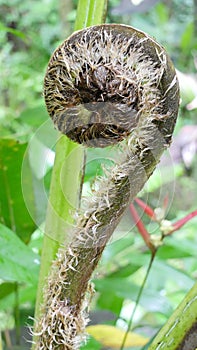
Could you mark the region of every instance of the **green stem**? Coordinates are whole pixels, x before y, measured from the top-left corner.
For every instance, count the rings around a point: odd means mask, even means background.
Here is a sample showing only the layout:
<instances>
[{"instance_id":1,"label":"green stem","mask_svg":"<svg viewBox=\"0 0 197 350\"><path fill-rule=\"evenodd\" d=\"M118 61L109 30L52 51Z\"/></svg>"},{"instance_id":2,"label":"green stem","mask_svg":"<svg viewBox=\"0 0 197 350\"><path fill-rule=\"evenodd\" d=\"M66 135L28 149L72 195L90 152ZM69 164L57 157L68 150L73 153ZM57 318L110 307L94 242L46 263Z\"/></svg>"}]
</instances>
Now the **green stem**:
<instances>
[{"instance_id":1,"label":"green stem","mask_svg":"<svg viewBox=\"0 0 197 350\"><path fill-rule=\"evenodd\" d=\"M15 298L14 315L15 323L16 339L16 345L20 345L20 319L19 302L19 288L18 283L15 283Z\"/></svg>"},{"instance_id":2,"label":"green stem","mask_svg":"<svg viewBox=\"0 0 197 350\"><path fill-rule=\"evenodd\" d=\"M78 30L89 26L103 23L105 20L107 9L107 1L105 0L80 0L78 3L77 15L75 23L75 30Z\"/></svg>"},{"instance_id":3,"label":"green stem","mask_svg":"<svg viewBox=\"0 0 197 350\"><path fill-rule=\"evenodd\" d=\"M0 333L0 350L3 350L2 339L1 330Z\"/></svg>"},{"instance_id":4,"label":"green stem","mask_svg":"<svg viewBox=\"0 0 197 350\"><path fill-rule=\"evenodd\" d=\"M56 254L61 243L65 242L67 233L73 223L72 212L79 204L81 173L83 169L83 163L84 155L83 148L73 143L66 136L61 136L57 142L56 149L56 157L52 177L50 191L49 202L48 206L42 252L40 273L38 291L37 296L35 317L38 318L40 313L40 308L43 298L43 289L52 261L56 258Z\"/></svg>"},{"instance_id":5,"label":"green stem","mask_svg":"<svg viewBox=\"0 0 197 350\"><path fill-rule=\"evenodd\" d=\"M140 300L143 291L147 280L153 263L156 253L156 251L151 253L151 258L143 281L136 299L135 306L132 312L130 319L128 323L127 329L124 336L120 349L121 350L123 350L125 345L126 340L132 325L133 319L134 316Z\"/></svg>"},{"instance_id":6,"label":"green stem","mask_svg":"<svg viewBox=\"0 0 197 350\"><path fill-rule=\"evenodd\" d=\"M79 204L80 191L84 157L84 153L83 148L70 141L66 136L61 136L57 142L56 151L56 155L51 184L48 209L46 220L46 225L42 251L41 264L36 304L35 317L37 320L40 315L43 298L43 290L52 262L55 258L58 250L61 243L65 242L66 238L66 233L73 221L73 211ZM102 23L105 17L107 5L107 0L79 0L75 28L76 31L85 27Z\"/></svg>"},{"instance_id":7,"label":"green stem","mask_svg":"<svg viewBox=\"0 0 197 350\"><path fill-rule=\"evenodd\" d=\"M175 311L167 322L154 339L148 350L195 350L197 345L196 328L197 330L197 282L195 284Z\"/></svg>"}]
</instances>

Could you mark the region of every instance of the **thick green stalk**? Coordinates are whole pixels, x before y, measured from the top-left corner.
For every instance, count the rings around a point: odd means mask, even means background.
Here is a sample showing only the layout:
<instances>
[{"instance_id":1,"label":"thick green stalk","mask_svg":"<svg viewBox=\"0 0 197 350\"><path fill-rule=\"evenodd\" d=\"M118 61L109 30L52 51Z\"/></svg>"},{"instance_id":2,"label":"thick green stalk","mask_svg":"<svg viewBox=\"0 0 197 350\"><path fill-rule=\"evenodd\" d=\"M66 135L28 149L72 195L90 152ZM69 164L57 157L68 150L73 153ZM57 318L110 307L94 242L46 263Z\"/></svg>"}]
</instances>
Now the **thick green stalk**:
<instances>
[{"instance_id":1,"label":"thick green stalk","mask_svg":"<svg viewBox=\"0 0 197 350\"><path fill-rule=\"evenodd\" d=\"M197 282L186 296L167 322L157 335L148 350L195 350L197 347Z\"/></svg>"},{"instance_id":2,"label":"thick green stalk","mask_svg":"<svg viewBox=\"0 0 197 350\"><path fill-rule=\"evenodd\" d=\"M107 0L80 0L78 3L77 15L75 25L75 30L78 30L89 26L103 23L105 20L107 9Z\"/></svg>"},{"instance_id":3,"label":"thick green stalk","mask_svg":"<svg viewBox=\"0 0 197 350\"><path fill-rule=\"evenodd\" d=\"M52 262L55 258L60 244L66 241L66 233L73 219L73 211L78 205L84 157L84 153L83 148L70 141L66 136L61 136L57 142L56 151L56 155L52 178L50 191L49 202L46 220L46 225L42 251L41 265L38 288L35 315L36 319L38 319L41 311L41 307L43 299L43 290ZM105 17L107 5L107 0L79 0L75 28L76 31L85 27L102 23Z\"/></svg>"},{"instance_id":4,"label":"thick green stalk","mask_svg":"<svg viewBox=\"0 0 197 350\"><path fill-rule=\"evenodd\" d=\"M55 259L60 244L66 241L66 233L72 223L72 212L78 204L80 188L81 174L83 167L84 152L82 147L79 146L70 141L67 137L61 136L57 142L56 149L56 156L51 183L49 200L46 221L42 252L41 264L38 290L37 295L35 315L38 319L43 298L43 289L47 275L48 275L52 261Z\"/></svg>"}]
</instances>

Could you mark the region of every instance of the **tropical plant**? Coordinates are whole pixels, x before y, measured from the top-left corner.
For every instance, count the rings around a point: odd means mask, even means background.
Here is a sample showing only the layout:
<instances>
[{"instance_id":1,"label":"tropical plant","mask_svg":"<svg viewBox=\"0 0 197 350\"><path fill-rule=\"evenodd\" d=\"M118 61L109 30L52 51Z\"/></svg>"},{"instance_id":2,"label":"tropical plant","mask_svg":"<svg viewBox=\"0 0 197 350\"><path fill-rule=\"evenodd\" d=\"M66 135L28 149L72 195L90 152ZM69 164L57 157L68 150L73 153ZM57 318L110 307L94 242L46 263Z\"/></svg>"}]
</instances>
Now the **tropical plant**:
<instances>
[{"instance_id":1,"label":"tropical plant","mask_svg":"<svg viewBox=\"0 0 197 350\"><path fill-rule=\"evenodd\" d=\"M84 160L83 147L75 145L64 137L59 137L48 118L42 96L42 82L48 59L52 51L68 34L67 29L73 27L77 2L70 2L67 20L68 25L59 22L58 6L54 1L35 3L16 1L0 1L1 13L1 38L2 48L0 56L4 68L1 83L1 134L0 147L1 151L0 170L2 189L0 193L1 211L0 244L0 327L3 332L3 342L10 348L13 342L12 333L6 330L15 327L17 343L21 342L21 326L31 322L26 316L33 315L38 279L40 255L42 250L42 263L37 302L37 316L42 298L41 291L45 277L50 269L51 261L55 259L58 248L65 240L65 229L72 227L75 209L80 203L80 186ZM91 319L99 318L98 325L88 326L87 331L92 335L84 349L100 349L104 346L114 348L123 348L123 339L132 322L133 333L127 333L126 347L141 347L149 340L149 346L151 350L171 345L171 349L181 345L184 350L196 347L195 338L192 327L195 321L196 286L186 295L195 280L197 268L196 263L196 222L195 218L177 232L165 237L165 241L161 242L163 229L172 232L176 220L180 226L189 218L188 213L195 215L196 168L194 159L187 165L181 163L172 152L172 158L166 154L167 162L165 166L161 163L139 197L144 200L138 208L138 221L127 211L115 232L112 240L105 249L93 280L95 292L91 305L92 310ZM131 16L114 15L111 9L118 5L118 1L109 1L108 21L120 22L139 27L153 35L166 46L179 70L184 70L184 75L179 76L182 95L182 105L176 133L185 125L195 123L195 110L189 109L188 104L195 96L195 77L188 74L191 70L195 73L195 55L196 45L192 1L184 1L160 2L143 16L139 13ZM117 162L117 154L113 149L87 149L86 154L86 164L82 196L89 196L92 187L96 189L95 177L104 176L107 170ZM80 0L75 29L102 22L104 2L90 1L88 7ZM153 212L160 216L159 220L146 215L151 206L157 209ZM149 247L155 257L147 279L146 276L151 257ZM152 342L152 336L167 321L166 326ZM185 299L171 319L170 317L173 311L186 294ZM135 223L145 240L145 245L139 234L135 234ZM43 230L47 206L48 210L45 235ZM132 318L132 311L137 305L137 310ZM182 329L186 329L187 337L183 340L185 334ZM141 205L148 200L151 205ZM53 168L55 152L56 147L56 160ZM161 244L159 249L155 241ZM169 330L173 330L168 338Z\"/></svg>"}]
</instances>

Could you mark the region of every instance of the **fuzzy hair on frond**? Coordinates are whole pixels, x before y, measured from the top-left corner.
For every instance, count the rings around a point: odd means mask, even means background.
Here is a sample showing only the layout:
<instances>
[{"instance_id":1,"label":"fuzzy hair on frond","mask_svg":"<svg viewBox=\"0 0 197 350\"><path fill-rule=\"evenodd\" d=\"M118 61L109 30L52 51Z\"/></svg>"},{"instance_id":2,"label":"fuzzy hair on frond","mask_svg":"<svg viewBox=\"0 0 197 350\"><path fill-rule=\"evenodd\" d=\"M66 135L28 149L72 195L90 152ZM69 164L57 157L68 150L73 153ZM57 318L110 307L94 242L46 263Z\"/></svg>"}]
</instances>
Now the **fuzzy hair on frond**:
<instances>
[{"instance_id":1,"label":"fuzzy hair on frond","mask_svg":"<svg viewBox=\"0 0 197 350\"><path fill-rule=\"evenodd\" d=\"M103 251L130 202L134 199L154 170L164 150L169 146L177 116L179 103L179 89L175 71L171 61L164 49L146 34L131 27L120 25L101 25L91 27L75 33L60 45L51 57L45 77L44 93L47 109L57 128L73 140L90 147L103 147L119 143L120 158L114 166L108 171L107 175L97 179L97 189L93 192L91 197L85 200L80 210L76 215L77 219L69 245L61 246L52 267L44 293L44 299L40 318L35 322L34 335L35 345L34 350L77 350L85 337L85 327L88 320L87 311L90 295L89 281L101 257Z\"/></svg>"},{"instance_id":2,"label":"fuzzy hair on frond","mask_svg":"<svg viewBox=\"0 0 197 350\"><path fill-rule=\"evenodd\" d=\"M159 120L166 117L166 110L163 99L164 93L163 78L166 74L166 68L169 63L165 50L144 33L132 29L126 26L108 25L92 27L75 33L68 39L63 42L53 54L49 63L45 77L45 83L44 92L47 109L56 127L74 141L93 147L103 147L117 143L129 136L134 130L139 128L140 120L155 119ZM177 85L176 78L172 84Z\"/></svg>"}]
</instances>

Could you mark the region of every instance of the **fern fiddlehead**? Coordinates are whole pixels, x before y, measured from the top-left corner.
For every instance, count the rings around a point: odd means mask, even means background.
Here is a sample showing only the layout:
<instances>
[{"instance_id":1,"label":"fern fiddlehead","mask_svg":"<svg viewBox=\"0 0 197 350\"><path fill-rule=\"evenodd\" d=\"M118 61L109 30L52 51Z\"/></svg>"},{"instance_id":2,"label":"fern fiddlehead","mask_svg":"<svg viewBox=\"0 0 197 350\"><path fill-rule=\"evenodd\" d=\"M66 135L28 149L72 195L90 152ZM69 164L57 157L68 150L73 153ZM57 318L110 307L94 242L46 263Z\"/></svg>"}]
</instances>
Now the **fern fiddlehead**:
<instances>
[{"instance_id":1,"label":"fern fiddlehead","mask_svg":"<svg viewBox=\"0 0 197 350\"><path fill-rule=\"evenodd\" d=\"M45 77L44 90L45 100L48 112L58 130L73 140L89 147L105 147L114 144L121 152L121 159L110 171L107 177L103 177L99 180L97 189L79 214L69 246L60 248L56 259L53 264L45 294L42 316L36 324L35 331L37 338L35 349L78 349L84 336L84 331L87 320L86 313L86 297L90 278L101 256L102 252L129 203L138 193L154 170L163 151L169 146L177 116L179 101L179 91L177 79L172 62L163 48L146 34L131 27L120 25L98 25L76 32L59 46L50 59Z\"/></svg>"}]
</instances>

